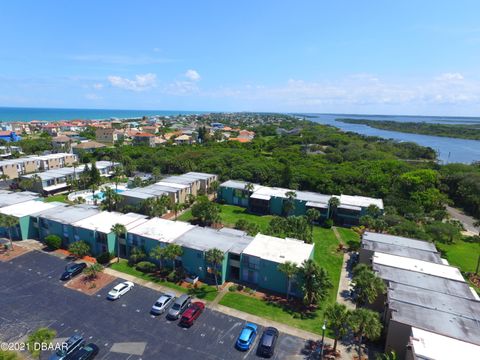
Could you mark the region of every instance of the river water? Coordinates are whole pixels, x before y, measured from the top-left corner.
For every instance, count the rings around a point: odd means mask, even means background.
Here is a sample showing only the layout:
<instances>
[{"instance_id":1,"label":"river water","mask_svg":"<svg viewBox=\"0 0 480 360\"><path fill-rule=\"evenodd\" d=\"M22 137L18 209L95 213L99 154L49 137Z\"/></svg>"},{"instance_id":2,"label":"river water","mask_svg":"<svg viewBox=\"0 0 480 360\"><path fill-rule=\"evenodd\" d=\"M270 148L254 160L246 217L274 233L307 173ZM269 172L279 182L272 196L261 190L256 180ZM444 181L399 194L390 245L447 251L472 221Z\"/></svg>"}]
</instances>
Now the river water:
<instances>
[{"instance_id":1,"label":"river water","mask_svg":"<svg viewBox=\"0 0 480 360\"><path fill-rule=\"evenodd\" d=\"M465 163L471 163L476 161L480 161L480 141L473 140L443 137L415 134L384 130L373 128L367 125L359 124L352 124L335 121L339 118L347 118L377 120L386 120L412 122L451 123L480 123L480 118L430 117L401 116L359 115L333 114L306 114L308 120L314 121L323 124L334 126L344 131L349 131L370 136L374 136L401 141L405 141L414 142L421 145L433 148L437 153L438 158L441 163L450 163L454 162Z\"/></svg>"}]
</instances>

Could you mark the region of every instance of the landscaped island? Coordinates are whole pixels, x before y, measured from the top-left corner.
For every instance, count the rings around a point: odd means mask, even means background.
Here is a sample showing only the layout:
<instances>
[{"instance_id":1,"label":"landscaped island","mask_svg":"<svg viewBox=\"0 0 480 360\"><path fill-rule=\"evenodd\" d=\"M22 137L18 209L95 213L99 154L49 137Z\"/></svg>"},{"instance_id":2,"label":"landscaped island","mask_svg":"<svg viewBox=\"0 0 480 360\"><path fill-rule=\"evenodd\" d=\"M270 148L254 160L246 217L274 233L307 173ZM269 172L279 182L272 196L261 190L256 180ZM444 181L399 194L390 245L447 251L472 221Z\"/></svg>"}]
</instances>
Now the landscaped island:
<instances>
[{"instance_id":1,"label":"landscaped island","mask_svg":"<svg viewBox=\"0 0 480 360\"><path fill-rule=\"evenodd\" d=\"M412 133L426 135L476 140L480 140L480 124L441 124L421 122L402 122L383 120L353 119L346 118L339 118L335 120L346 123L367 125L374 128L385 130L395 131L407 133Z\"/></svg>"}]
</instances>

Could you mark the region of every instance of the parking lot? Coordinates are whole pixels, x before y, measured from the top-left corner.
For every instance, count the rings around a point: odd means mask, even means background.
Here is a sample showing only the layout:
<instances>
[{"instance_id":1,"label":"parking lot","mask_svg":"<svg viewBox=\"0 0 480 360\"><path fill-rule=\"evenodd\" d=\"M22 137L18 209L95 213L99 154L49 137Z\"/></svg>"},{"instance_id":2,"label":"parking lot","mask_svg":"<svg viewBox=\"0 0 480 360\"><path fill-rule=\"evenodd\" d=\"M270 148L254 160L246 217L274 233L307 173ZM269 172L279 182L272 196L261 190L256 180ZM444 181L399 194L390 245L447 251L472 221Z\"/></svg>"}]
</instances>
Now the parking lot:
<instances>
[{"instance_id":1,"label":"parking lot","mask_svg":"<svg viewBox=\"0 0 480 360\"><path fill-rule=\"evenodd\" d=\"M111 286L100 290L96 295L90 296L64 287L59 277L66 263L64 260L39 252L31 252L8 262L0 264L0 341L15 341L39 327L46 326L56 329L58 338L66 338L76 333L82 334L87 342L93 342L99 346L100 352L96 359L254 359L259 337L249 352L243 353L234 348L235 340L246 321L207 309L191 328L186 329L178 326L178 322L167 321L164 315L157 317L150 315L149 310L160 294L156 291L136 285L131 291L115 302L106 300L106 295ZM300 353L304 343L302 339L281 333L275 352L275 359L288 359L303 358ZM259 325L259 335L263 329ZM112 286L122 280L118 279Z\"/></svg>"}]
</instances>

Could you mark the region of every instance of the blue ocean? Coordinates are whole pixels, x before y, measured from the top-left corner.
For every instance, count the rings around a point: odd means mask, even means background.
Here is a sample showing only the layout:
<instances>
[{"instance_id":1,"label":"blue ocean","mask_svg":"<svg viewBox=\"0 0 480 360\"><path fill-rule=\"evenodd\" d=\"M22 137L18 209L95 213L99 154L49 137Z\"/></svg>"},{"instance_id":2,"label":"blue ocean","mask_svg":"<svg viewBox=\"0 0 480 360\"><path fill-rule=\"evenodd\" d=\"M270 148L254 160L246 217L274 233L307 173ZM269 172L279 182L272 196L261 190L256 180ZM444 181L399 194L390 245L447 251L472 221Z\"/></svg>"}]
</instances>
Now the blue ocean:
<instances>
[{"instance_id":1,"label":"blue ocean","mask_svg":"<svg viewBox=\"0 0 480 360\"><path fill-rule=\"evenodd\" d=\"M11 121L30 121L34 120L53 121L63 120L86 119L99 119L122 118L135 118L145 116L156 116L154 115L167 116L197 114L206 113L201 111L187 111L165 110L129 110L107 109L76 109L54 108L30 108L8 107L0 107L0 122Z\"/></svg>"}]
</instances>

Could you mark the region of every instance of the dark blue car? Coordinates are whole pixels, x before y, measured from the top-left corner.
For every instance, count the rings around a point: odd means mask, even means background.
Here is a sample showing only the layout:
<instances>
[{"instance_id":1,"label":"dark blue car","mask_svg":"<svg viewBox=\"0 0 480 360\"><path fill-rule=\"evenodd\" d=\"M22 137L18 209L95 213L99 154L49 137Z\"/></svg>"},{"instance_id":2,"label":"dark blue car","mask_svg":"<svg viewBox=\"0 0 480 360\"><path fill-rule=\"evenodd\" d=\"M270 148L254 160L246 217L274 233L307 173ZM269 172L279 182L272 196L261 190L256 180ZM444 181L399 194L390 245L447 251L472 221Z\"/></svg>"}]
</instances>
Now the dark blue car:
<instances>
[{"instance_id":1,"label":"dark blue car","mask_svg":"<svg viewBox=\"0 0 480 360\"><path fill-rule=\"evenodd\" d=\"M242 330L237 340L236 345L237 349L244 351L245 351L249 350L254 341L257 334L257 327L256 325L251 323L247 323Z\"/></svg>"}]
</instances>

